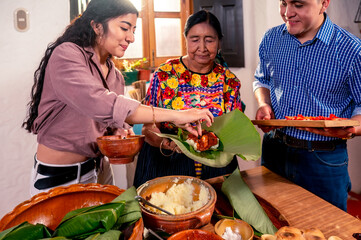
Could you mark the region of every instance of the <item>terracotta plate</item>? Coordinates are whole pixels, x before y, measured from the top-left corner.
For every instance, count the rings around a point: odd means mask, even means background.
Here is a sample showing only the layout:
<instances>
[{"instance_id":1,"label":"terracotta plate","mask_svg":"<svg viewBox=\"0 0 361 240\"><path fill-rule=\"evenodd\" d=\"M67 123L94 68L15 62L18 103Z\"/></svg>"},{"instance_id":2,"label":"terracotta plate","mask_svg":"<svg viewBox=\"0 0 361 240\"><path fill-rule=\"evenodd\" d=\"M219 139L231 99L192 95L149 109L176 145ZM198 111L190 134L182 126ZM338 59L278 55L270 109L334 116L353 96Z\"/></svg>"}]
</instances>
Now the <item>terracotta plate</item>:
<instances>
[{"instance_id":1,"label":"terracotta plate","mask_svg":"<svg viewBox=\"0 0 361 240\"><path fill-rule=\"evenodd\" d=\"M88 184L75 184L65 187L57 187L45 192L40 193L27 200L15 207L13 211L5 215L0 221L0 231L4 230L17 225L25 221L33 224L40 223L46 225L49 229L54 230L68 211L69 212L76 209L86 207L102 204L110 202L119 195L125 191L124 190L112 185L103 185L92 183ZM128 234L130 235L126 239L138 240L142 239L144 225L142 219L139 219Z\"/></svg>"}]
</instances>

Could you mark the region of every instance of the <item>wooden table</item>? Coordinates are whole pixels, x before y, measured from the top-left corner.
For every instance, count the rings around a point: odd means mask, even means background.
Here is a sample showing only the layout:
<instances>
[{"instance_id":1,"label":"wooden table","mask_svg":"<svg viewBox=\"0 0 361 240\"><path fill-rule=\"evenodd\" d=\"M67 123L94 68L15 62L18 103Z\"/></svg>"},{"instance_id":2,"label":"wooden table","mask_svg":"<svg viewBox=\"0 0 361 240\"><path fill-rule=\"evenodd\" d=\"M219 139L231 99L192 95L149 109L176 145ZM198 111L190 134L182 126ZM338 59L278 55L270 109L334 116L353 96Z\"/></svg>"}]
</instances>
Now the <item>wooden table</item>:
<instances>
[{"instance_id":1,"label":"wooden table","mask_svg":"<svg viewBox=\"0 0 361 240\"><path fill-rule=\"evenodd\" d=\"M282 217L292 226L302 229L313 228L318 228L323 232L326 238L334 235L340 237L344 240L353 240L352 233L361 232L361 220L354 217L304 189L296 185L282 177L270 171L264 167L261 166L240 172L243 178L254 194L259 196L267 201L280 212ZM212 184L219 182L223 182L223 177L218 177L206 181Z\"/></svg>"}]
</instances>

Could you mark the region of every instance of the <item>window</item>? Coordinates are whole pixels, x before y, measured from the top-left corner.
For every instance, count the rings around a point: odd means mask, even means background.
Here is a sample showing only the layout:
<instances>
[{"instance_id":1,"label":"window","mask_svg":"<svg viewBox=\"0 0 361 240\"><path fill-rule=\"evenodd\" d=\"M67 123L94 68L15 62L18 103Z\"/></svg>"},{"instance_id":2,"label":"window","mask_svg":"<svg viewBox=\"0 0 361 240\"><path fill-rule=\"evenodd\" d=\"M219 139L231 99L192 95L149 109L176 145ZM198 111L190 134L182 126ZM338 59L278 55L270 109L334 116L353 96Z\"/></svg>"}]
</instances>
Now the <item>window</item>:
<instances>
[{"instance_id":1,"label":"window","mask_svg":"<svg viewBox=\"0 0 361 240\"><path fill-rule=\"evenodd\" d=\"M144 57L148 58L148 63L150 67L155 68L168 59L180 56L186 54L185 41L183 35L183 30L186 20L191 13L191 0L131 0L138 9L140 13L137 25L136 35L136 39L134 43L130 45L125 55L122 59L138 59Z\"/></svg>"},{"instance_id":2,"label":"window","mask_svg":"<svg viewBox=\"0 0 361 240\"><path fill-rule=\"evenodd\" d=\"M76 17L83 13L87 5L91 0L70 0L70 21L71 21Z\"/></svg>"}]
</instances>

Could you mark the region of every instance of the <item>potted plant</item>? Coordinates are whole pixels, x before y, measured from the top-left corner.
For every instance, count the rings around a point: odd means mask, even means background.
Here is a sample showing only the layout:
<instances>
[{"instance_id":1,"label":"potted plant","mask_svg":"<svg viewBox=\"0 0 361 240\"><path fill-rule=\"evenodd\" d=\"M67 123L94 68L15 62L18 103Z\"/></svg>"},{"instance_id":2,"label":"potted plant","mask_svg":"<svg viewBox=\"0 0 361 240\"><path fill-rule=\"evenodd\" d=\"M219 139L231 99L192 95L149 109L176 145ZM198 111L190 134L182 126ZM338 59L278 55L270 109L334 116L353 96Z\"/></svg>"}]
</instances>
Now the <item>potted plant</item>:
<instances>
[{"instance_id":1,"label":"potted plant","mask_svg":"<svg viewBox=\"0 0 361 240\"><path fill-rule=\"evenodd\" d=\"M151 69L150 71L148 63L147 58L144 58L136 60L121 60L117 58L113 57L113 61L115 65L115 67L119 69L124 77L126 85L130 85L134 82L138 80L144 80L149 81L150 79Z\"/></svg>"},{"instance_id":2,"label":"potted plant","mask_svg":"<svg viewBox=\"0 0 361 240\"><path fill-rule=\"evenodd\" d=\"M138 80L144 80L149 81L150 79L151 70L149 68L148 62L146 58L144 58L135 62L136 64L136 68L138 71Z\"/></svg>"},{"instance_id":3,"label":"potted plant","mask_svg":"<svg viewBox=\"0 0 361 240\"><path fill-rule=\"evenodd\" d=\"M130 85L134 82L138 80L138 71L135 67L135 63L131 62L127 60L123 60L122 63L122 69L121 71L124 77L125 83L125 85Z\"/></svg>"}]
</instances>

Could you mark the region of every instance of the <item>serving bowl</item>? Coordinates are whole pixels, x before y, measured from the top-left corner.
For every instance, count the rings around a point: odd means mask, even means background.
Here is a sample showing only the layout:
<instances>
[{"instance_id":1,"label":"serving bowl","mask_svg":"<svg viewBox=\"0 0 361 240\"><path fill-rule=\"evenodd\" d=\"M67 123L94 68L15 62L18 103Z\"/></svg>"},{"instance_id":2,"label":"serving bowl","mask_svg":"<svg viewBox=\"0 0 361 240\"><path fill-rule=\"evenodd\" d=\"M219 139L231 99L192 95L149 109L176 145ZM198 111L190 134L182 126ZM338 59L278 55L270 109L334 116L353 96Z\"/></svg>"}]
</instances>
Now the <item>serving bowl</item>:
<instances>
[{"instance_id":1,"label":"serving bowl","mask_svg":"<svg viewBox=\"0 0 361 240\"><path fill-rule=\"evenodd\" d=\"M110 163L115 164L124 164L132 162L134 160L134 156L139 152L144 142L145 136L143 135L137 135L131 136L129 135L125 138L119 135L111 135L107 136L102 136L97 138L97 142L99 149L103 155L108 157Z\"/></svg>"},{"instance_id":2,"label":"serving bowl","mask_svg":"<svg viewBox=\"0 0 361 240\"><path fill-rule=\"evenodd\" d=\"M223 219L221 220L220 220L215 224L214 229L217 234L222 237L225 232L227 227L230 227L233 233L236 233L242 236L242 240L252 240L254 235L254 232L251 226L246 222L242 220L238 219L233 219L235 220L229 219Z\"/></svg>"},{"instance_id":3,"label":"serving bowl","mask_svg":"<svg viewBox=\"0 0 361 240\"><path fill-rule=\"evenodd\" d=\"M223 240L222 237L219 236L209 231L198 229L190 229L188 230L184 230L174 234L167 239L170 240L182 240L186 239L199 240Z\"/></svg>"},{"instance_id":4,"label":"serving bowl","mask_svg":"<svg viewBox=\"0 0 361 240\"><path fill-rule=\"evenodd\" d=\"M211 220L217 198L216 192L210 184L200 179L189 176L164 176L166 177L161 177L150 180L138 187L137 194L149 201L151 198L152 193L161 192L166 192L174 183L179 184L190 181L194 188L193 200L197 200L198 195L202 186L204 186L208 191L208 202L204 205L196 210L184 214L168 215L153 212L148 208L142 204L140 204L143 218L145 226L154 230L163 231L169 234L173 234L183 230L199 228L209 223Z\"/></svg>"},{"instance_id":5,"label":"serving bowl","mask_svg":"<svg viewBox=\"0 0 361 240\"><path fill-rule=\"evenodd\" d=\"M10 228L26 221L32 224L39 223L54 231L65 215L69 212L76 209L98 205L110 202L126 190L124 190L112 185L104 185L93 183L88 184L75 184L64 187L55 187L47 192L43 192L33 196L32 198L19 204L10 212L3 217L0 221L0 231ZM135 240L141 240L142 238L144 227L143 220L139 219L134 226L133 229L128 230L130 233L126 239Z\"/></svg>"}]
</instances>

